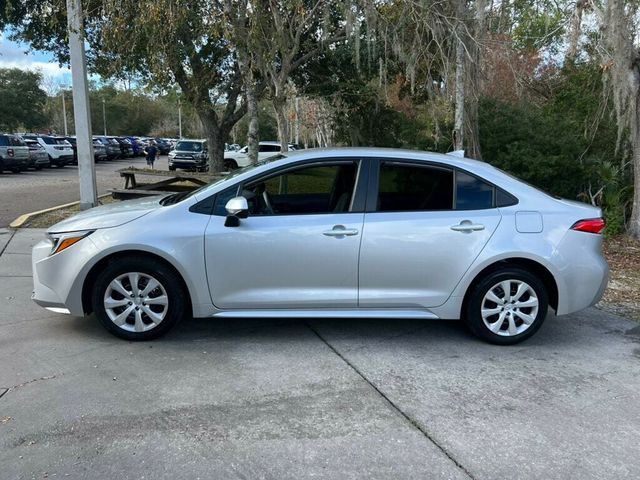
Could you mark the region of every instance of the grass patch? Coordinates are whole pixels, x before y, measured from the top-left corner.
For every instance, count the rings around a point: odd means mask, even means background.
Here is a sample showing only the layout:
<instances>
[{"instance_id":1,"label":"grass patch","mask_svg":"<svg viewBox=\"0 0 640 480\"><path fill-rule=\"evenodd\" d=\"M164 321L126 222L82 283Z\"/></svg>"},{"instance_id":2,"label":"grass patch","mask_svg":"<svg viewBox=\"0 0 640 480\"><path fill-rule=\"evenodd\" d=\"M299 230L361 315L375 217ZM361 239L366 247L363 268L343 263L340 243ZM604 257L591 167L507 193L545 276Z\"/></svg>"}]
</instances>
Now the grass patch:
<instances>
[{"instance_id":1,"label":"grass patch","mask_svg":"<svg viewBox=\"0 0 640 480\"><path fill-rule=\"evenodd\" d=\"M47 228L80 212L79 204L40 214L33 217L26 223L22 226L29 228ZM110 196L106 196L98 199L98 204L101 205L113 203L119 201L114 199Z\"/></svg>"}]
</instances>

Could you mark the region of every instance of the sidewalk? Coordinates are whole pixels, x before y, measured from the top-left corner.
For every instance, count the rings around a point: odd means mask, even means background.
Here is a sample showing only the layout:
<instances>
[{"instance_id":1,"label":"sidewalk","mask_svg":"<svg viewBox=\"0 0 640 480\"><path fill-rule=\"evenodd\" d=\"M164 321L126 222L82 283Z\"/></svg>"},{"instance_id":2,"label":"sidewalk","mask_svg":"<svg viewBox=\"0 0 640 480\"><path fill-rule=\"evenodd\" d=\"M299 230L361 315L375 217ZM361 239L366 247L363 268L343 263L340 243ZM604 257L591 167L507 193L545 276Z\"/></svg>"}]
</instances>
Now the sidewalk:
<instances>
[{"instance_id":1,"label":"sidewalk","mask_svg":"<svg viewBox=\"0 0 640 480\"><path fill-rule=\"evenodd\" d=\"M186 320L162 340L134 344L111 337L95 320L50 313L31 302L30 249L44 231L22 230L15 233L0 231L0 461L1 479L61 478L282 479L326 478L333 479L619 479L640 477L640 325L594 309L561 319L550 315L540 332L526 344L504 348L480 343L457 322L346 320Z\"/></svg>"}]
</instances>

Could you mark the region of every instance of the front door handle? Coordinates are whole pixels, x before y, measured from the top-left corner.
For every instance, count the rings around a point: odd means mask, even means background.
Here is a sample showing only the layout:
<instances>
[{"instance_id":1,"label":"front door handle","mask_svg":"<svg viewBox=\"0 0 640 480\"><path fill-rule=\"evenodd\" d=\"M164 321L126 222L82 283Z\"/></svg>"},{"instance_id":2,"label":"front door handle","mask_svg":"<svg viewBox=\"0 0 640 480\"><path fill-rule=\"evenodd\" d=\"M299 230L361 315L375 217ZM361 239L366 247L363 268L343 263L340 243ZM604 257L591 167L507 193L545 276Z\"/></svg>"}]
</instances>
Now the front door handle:
<instances>
[{"instance_id":1,"label":"front door handle","mask_svg":"<svg viewBox=\"0 0 640 480\"><path fill-rule=\"evenodd\" d=\"M341 225L335 225L332 229L327 231L323 232L323 235L328 236L334 237L349 236L353 236L359 233L357 229L348 229Z\"/></svg>"},{"instance_id":2,"label":"front door handle","mask_svg":"<svg viewBox=\"0 0 640 480\"><path fill-rule=\"evenodd\" d=\"M450 228L455 231L467 232L468 233L474 231L480 231L485 229L485 226L481 224L475 224L468 220L463 220L457 225L451 226Z\"/></svg>"}]
</instances>

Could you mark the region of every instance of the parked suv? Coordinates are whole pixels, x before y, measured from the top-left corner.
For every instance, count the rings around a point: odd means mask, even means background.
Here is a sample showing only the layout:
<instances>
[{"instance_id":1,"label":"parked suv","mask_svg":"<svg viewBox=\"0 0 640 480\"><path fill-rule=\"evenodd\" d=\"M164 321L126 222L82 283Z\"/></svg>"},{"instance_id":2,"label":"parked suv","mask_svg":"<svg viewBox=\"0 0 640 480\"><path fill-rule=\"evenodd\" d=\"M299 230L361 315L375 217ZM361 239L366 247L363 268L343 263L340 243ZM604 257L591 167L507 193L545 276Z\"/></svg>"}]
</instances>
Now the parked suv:
<instances>
[{"instance_id":1,"label":"parked suv","mask_svg":"<svg viewBox=\"0 0 640 480\"><path fill-rule=\"evenodd\" d=\"M189 170L206 171L208 168L208 149L206 140L196 139L193 140L185 139L177 142L174 149L169 154L168 160L169 170L176 170L177 168Z\"/></svg>"},{"instance_id":2,"label":"parked suv","mask_svg":"<svg viewBox=\"0 0 640 480\"><path fill-rule=\"evenodd\" d=\"M120 144L114 139L109 137L103 136L98 136L93 138L98 141L105 146L108 160L113 160L121 156L121 151Z\"/></svg>"},{"instance_id":3,"label":"parked suv","mask_svg":"<svg viewBox=\"0 0 640 480\"><path fill-rule=\"evenodd\" d=\"M35 140L28 139L24 140L26 144L29 149L29 153L30 157L29 167L39 170L50 165L50 161L47 153L43 147Z\"/></svg>"},{"instance_id":4,"label":"parked suv","mask_svg":"<svg viewBox=\"0 0 640 480\"><path fill-rule=\"evenodd\" d=\"M35 140L44 148L48 155L51 165L54 165L60 168L72 162L74 157L73 149L70 143L63 139L54 137L49 135L33 134L23 135L23 139L27 140L28 139Z\"/></svg>"},{"instance_id":5,"label":"parked suv","mask_svg":"<svg viewBox=\"0 0 640 480\"><path fill-rule=\"evenodd\" d=\"M29 149L25 143L17 136L9 134L0 134L0 173L4 170L10 170L17 173L28 168L29 161Z\"/></svg>"}]
</instances>

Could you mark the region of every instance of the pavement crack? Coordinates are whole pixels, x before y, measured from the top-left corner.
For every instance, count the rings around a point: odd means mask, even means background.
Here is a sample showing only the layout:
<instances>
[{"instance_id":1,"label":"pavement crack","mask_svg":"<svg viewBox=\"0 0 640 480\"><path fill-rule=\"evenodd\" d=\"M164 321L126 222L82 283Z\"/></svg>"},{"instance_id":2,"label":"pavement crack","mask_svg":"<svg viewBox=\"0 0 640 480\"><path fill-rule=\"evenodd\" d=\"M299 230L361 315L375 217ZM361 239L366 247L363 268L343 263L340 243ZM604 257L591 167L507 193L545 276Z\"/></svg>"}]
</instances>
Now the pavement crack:
<instances>
[{"instance_id":1,"label":"pavement crack","mask_svg":"<svg viewBox=\"0 0 640 480\"><path fill-rule=\"evenodd\" d=\"M53 375L36 378L22 383L17 385L12 386L7 388L7 391L12 390L23 387L30 384L41 381L54 379L60 377L58 376L62 376L62 374L58 375L59 374L53 374Z\"/></svg>"},{"instance_id":2,"label":"pavement crack","mask_svg":"<svg viewBox=\"0 0 640 480\"><path fill-rule=\"evenodd\" d=\"M17 231L18 230L14 230L10 232L10 237L9 239L4 246L0 251L0 256L2 256L15 235Z\"/></svg>"},{"instance_id":3,"label":"pavement crack","mask_svg":"<svg viewBox=\"0 0 640 480\"><path fill-rule=\"evenodd\" d=\"M416 429L429 441L434 445L466 475L472 480L476 479L467 468L459 461L455 458L453 454L437 442L431 433L415 419L405 412L379 388L356 366L351 362L340 352L311 325L307 323L307 327L329 348L360 377L376 392L384 399L389 406L403 417L412 427Z\"/></svg>"}]
</instances>

